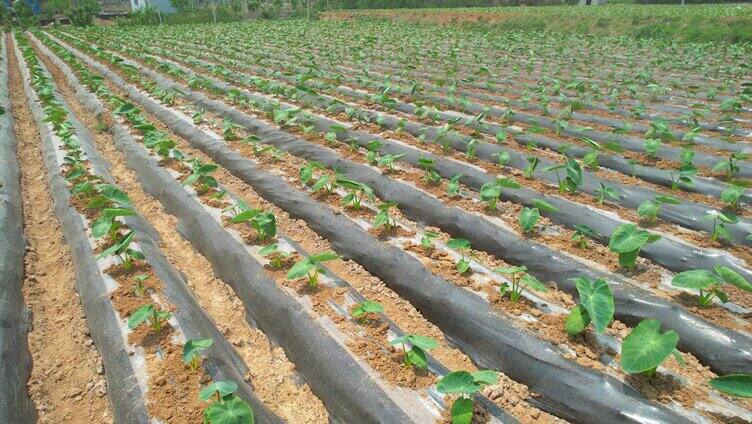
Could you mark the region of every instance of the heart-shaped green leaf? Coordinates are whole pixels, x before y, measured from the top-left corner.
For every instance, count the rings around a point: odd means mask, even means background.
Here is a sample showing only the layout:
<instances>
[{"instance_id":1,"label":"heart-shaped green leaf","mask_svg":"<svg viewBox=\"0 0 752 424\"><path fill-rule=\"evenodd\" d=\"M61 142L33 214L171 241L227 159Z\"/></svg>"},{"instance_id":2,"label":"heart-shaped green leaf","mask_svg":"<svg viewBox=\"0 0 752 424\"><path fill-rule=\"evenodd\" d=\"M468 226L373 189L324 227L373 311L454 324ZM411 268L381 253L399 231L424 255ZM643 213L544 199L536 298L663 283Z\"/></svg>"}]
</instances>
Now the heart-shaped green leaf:
<instances>
[{"instance_id":1,"label":"heart-shaped green leaf","mask_svg":"<svg viewBox=\"0 0 752 424\"><path fill-rule=\"evenodd\" d=\"M599 279L593 281L583 277L574 278L580 299L580 303L587 312L589 317L592 321L597 333L603 333L613 318L615 307L612 293L608 284L605 280Z\"/></svg>"},{"instance_id":2,"label":"heart-shaped green leaf","mask_svg":"<svg viewBox=\"0 0 752 424\"><path fill-rule=\"evenodd\" d=\"M694 289L703 289L711 285L718 283L718 278L709 271L700 269L701 270L693 270L685 271L675 275L672 279L671 284L676 287Z\"/></svg>"},{"instance_id":3,"label":"heart-shaped green leaf","mask_svg":"<svg viewBox=\"0 0 752 424\"><path fill-rule=\"evenodd\" d=\"M473 414L473 405L472 400L468 398L461 397L456 399L452 406L451 411L451 424L470 424L472 420Z\"/></svg>"},{"instance_id":4,"label":"heart-shaped green leaf","mask_svg":"<svg viewBox=\"0 0 752 424\"><path fill-rule=\"evenodd\" d=\"M183 354L182 358L184 363L188 364L197 356L199 352L213 345L213 339L211 338L202 339L188 340L183 348Z\"/></svg>"},{"instance_id":5,"label":"heart-shaped green leaf","mask_svg":"<svg viewBox=\"0 0 752 424\"><path fill-rule=\"evenodd\" d=\"M647 242L650 237L650 233L648 231L640 229L637 225L630 223L622 225L615 230L611 237L609 244L609 248L612 252L619 253L627 253L639 249Z\"/></svg>"},{"instance_id":6,"label":"heart-shaped green leaf","mask_svg":"<svg viewBox=\"0 0 752 424\"><path fill-rule=\"evenodd\" d=\"M709 386L723 393L739 397L748 398L752 398L752 375L748 374L732 374L714 378L709 381Z\"/></svg>"},{"instance_id":7,"label":"heart-shaped green leaf","mask_svg":"<svg viewBox=\"0 0 752 424\"><path fill-rule=\"evenodd\" d=\"M207 386L202 388L199 393L199 397L202 401L206 401L210 399L215 393L215 392L219 392L220 396L224 397L235 392L238 386L234 381L230 380L221 380L212 383Z\"/></svg>"},{"instance_id":8,"label":"heart-shaped green leaf","mask_svg":"<svg viewBox=\"0 0 752 424\"><path fill-rule=\"evenodd\" d=\"M732 285L745 291L752 292L752 285L748 282L740 275L734 271L726 267L718 265L714 267L715 272L727 283Z\"/></svg>"},{"instance_id":9,"label":"heart-shaped green leaf","mask_svg":"<svg viewBox=\"0 0 752 424\"><path fill-rule=\"evenodd\" d=\"M678 335L675 331L670 330L662 334L660 332L661 322L652 318L641 322L624 338L622 346L621 357L621 362L623 370L628 373L639 373L652 370L662 363L675 349L679 339Z\"/></svg>"},{"instance_id":10,"label":"heart-shaped green leaf","mask_svg":"<svg viewBox=\"0 0 752 424\"><path fill-rule=\"evenodd\" d=\"M518 221L520 225L524 232L529 232L533 229L535 225L540 219L540 214L538 208L529 208L525 207L520 214Z\"/></svg>"},{"instance_id":11,"label":"heart-shaped green leaf","mask_svg":"<svg viewBox=\"0 0 752 424\"><path fill-rule=\"evenodd\" d=\"M237 396L231 396L221 402L214 402L207 407L204 412L204 416L207 421L212 424L255 424L253 411L248 404Z\"/></svg>"},{"instance_id":12,"label":"heart-shaped green leaf","mask_svg":"<svg viewBox=\"0 0 752 424\"><path fill-rule=\"evenodd\" d=\"M576 305L572 310L568 316L565 322L565 330L569 336L574 336L582 332L587 326L590 322L590 318L586 309L580 305Z\"/></svg>"},{"instance_id":13,"label":"heart-shaped green leaf","mask_svg":"<svg viewBox=\"0 0 752 424\"><path fill-rule=\"evenodd\" d=\"M442 393L458 393L470 395L479 391L481 387L479 383L475 381L472 375L466 371L457 371L446 375L437 383L436 390Z\"/></svg>"}]
</instances>

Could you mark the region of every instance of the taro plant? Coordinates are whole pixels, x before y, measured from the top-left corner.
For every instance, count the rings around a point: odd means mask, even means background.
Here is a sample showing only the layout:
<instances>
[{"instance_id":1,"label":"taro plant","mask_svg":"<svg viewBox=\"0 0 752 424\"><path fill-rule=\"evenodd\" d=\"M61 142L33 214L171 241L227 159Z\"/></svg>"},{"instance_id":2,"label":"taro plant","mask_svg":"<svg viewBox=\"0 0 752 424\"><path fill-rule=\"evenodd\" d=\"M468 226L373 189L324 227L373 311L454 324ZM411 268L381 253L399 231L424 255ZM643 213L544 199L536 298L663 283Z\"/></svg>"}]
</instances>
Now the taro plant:
<instances>
[{"instance_id":1,"label":"taro plant","mask_svg":"<svg viewBox=\"0 0 752 424\"><path fill-rule=\"evenodd\" d=\"M205 164L196 159L192 163L192 172L182 183L183 186L197 184L196 190L200 195L208 192L213 188L218 187L218 181L210 174L219 168L217 164Z\"/></svg>"},{"instance_id":2,"label":"taro plant","mask_svg":"<svg viewBox=\"0 0 752 424\"><path fill-rule=\"evenodd\" d=\"M618 254L619 263L621 267L628 269L634 268L638 255L645 244L654 242L659 240L661 236L649 232L631 223L620 225L612 234L608 246L611 251Z\"/></svg>"},{"instance_id":3,"label":"taro plant","mask_svg":"<svg viewBox=\"0 0 752 424\"><path fill-rule=\"evenodd\" d=\"M523 265L521 266L505 267L494 269L496 273L507 276L511 283L502 283L499 289L501 297L508 295L511 302L516 303L519 299L524 289L529 288L536 291L547 292L548 288L536 278L527 273L527 267Z\"/></svg>"},{"instance_id":4,"label":"taro plant","mask_svg":"<svg viewBox=\"0 0 752 424\"><path fill-rule=\"evenodd\" d=\"M532 176L540 162L539 158L532 156L534 157L530 157L526 158L528 164L524 170L523 169L523 174L525 178L529 178L532 177Z\"/></svg>"},{"instance_id":5,"label":"taro plant","mask_svg":"<svg viewBox=\"0 0 752 424\"><path fill-rule=\"evenodd\" d=\"M601 279L591 280L585 277L578 277L573 279L579 294L579 303L572 310L568 316L565 323L565 330L570 336L574 336L583 332L588 325L592 322L597 333L603 333L608 325L613 319L615 309L613 295L607 282Z\"/></svg>"},{"instance_id":6,"label":"taro plant","mask_svg":"<svg viewBox=\"0 0 752 424\"><path fill-rule=\"evenodd\" d=\"M711 241L719 241L719 239L727 241L733 241L733 237L726 227L726 224L734 224L738 223L738 218L735 214L728 212L723 212L715 210L710 210L701 218L704 220L713 222L713 232L711 236Z\"/></svg>"},{"instance_id":7,"label":"taro plant","mask_svg":"<svg viewBox=\"0 0 752 424\"><path fill-rule=\"evenodd\" d=\"M231 218L231 223L235 224L240 223L248 223L253 228L256 233L258 240L263 241L275 237L277 231L275 215L270 211L264 211L260 209L246 209Z\"/></svg>"},{"instance_id":8,"label":"taro plant","mask_svg":"<svg viewBox=\"0 0 752 424\"><path fill-rule=\"evenodd\" d=\"M598 204L603 204L607 197L608 198L615 200L619 199L618 193L612 188L607 186L601 181L599 181L599 188L595 190L599 195L595 197Z\"/></svg>"},{"instance_id":9,"label":"taro plant","mask_svg":"<svg viewBox=\"0 0 752 424\"><path fill-rule=\"evenodd\" d=\"M739 185L731 185L722 191L720 198L729 208L737 208L739 205L739 201L746 191L746 187Z\"/></svg>"},{"instance_id":10,"label":"taro plant","mask_svg":"<svg viewBox=\"0 0 752 424\"><path fill-rule=\"evenodd\" d=\"M318 277L320 273L324 272L323 263L341 258L336 253L332 252L325 252L309 256L295 263L287 273L286 278L290 281L305 277L310 287L313 288L317 287L318 283Z\"/></svg>"},{"instance_id":11,"label":"taro plant","mask_svg":"<svg viewBox=\"0 0 752 424\"><path fill-rule=\"evenodd\" d=\"M709 386L723 393L734 396L744 398L752 398L752 374L739 374L730 374L713 378L709 382Z\"/></svg>"},{"instance_id":12,"label":"taro plant","mask_svg":"<svg viewBox=\"0 0 752 424\"><path fill-rule=\"evenodd\" d=\"M532 202L534 206L532 207L524 207L519 215L518 222L524 233L528 233L532 231L541 218L540 209L551 213L558 212L558 209L541 199L534 199Z\"/></svg>"},{"instance_id":13,"label":"taro plant","mask_svg":"<svg viewBox=\"0 0 752 424\"><path fill-rule=\"evenodd\" d=\"M299 176L300 180L304 185L308 185L313 178L315 170L320 170L326 168L320 162L310 161L300 168L299 172Z\"/></svg>"},{"instance_id":14,"label":"taro plant","mask_svg":"<svg viewBox=\"0 0 752 424\"><path fill-rule=\"evenodd\" d=\"M373 202L375 198L375 195L372 189L365 184L355 181L347 179L339 175L336 180L337 185L347 190L348 192L342 199L342 204L346 207L352 207L358 211L361 207L362 201L366 198Z\"/></svg>"},{"instance_id":15,"label":"taro plant","mask_svg":"<svg viewBox=\"0 0 752 424\"><path fill-rule=\"evenodd\" d=\"M409 367L411 366L423 370L427 368L426 350L435 349L440 345L435 340L429 337L416 334L406 334L390 341L390 345L402 345L404 353L403 360L404 365ZM408 345L411 347L408 349Z\"/></svg>"},{"instance_id":16,"label":"taro plant","mask_svg":"<svg viewBox=\"0 0 752 424\"><path fill-rule=\"evenodd\" d=\"M134 237L134 231L129 231L108 248L97 255L95 259L102 259L113 255L118 257L120 260L124 270L129 271L133 268L133 264L135 260L141 260L145 258L142 252L138 250L130 248L130 245Z\"/></svg>"},{"instance_id":17,"label":"taro plant","mask_svg":"<svg viewBox=\"0 0 752 424\"><path fill-rule=\"evenodd\" d=\"M134 281L134 293L138 297L143 297L145 290L144 282L151 277L145 274L138 274L133 277Z\"/></svg>"},{"instance_id":18,"label":"taro plant","mask_svg":"<svg viewBox=\"0 0 752 424\"><path fill-rule=\"evenodd\" d=\"M434 249L433 240L439 237L439 233L432 231L426 231L426 232L422 234L420 241L421 245L426 249Z\"/></svg>"},{"instance_id":19,"label":"taro plant","mask_svg":"<svg viewBox=\"0 0 752 424\"><path fill-rule=\"evenodd\" d=\"M259 252L260 255L269 259L270 266L275 270L283 268L286 259L290 258L293 254L279 248L278 243L275 243L264 246Z\"/></svg>"},{"instance_id":20,"label":"taro plant","mask_svg":"<svg viewBox=\"0 0 752 424\"><path fill-rule=\"evenodd\" d=\"M576 224L573 226L575 230L571 238L571 239L579 248L583 249L588 246L588 240L598 237L598 234L590 227L584 224Z\"/></svg>"},{"instance_id":21,"label":"taro plant","mask_svg":"<svg viewBox=\"0 0 752 424\"><path fill-rule=\"evenodd\" d=\"M447 246L459 252L461 256L456 265L456 269L460 274L464 274L470 270L470 260L474 259L479 262L481 261L472 253L472 247L469 241L463 238L452 238L447 242Z\"/></svg>"},{"instance_id":22,"label":"taro plant","mask_svg":"<svg viewBox=\"0 0 752 424\"><path fill-rule=\"evenodd\" d=\"M651 223L655 222L660 209L663 204L668 204L677 205L682 203L674 197L665 195L657 195L652 199L647 200L640 204L637 210L637 213L640 218L646 222Z\"/></svg>"},{"instance_id":23,"label":"taro plant","mask_svg":"<svg viewBox=\"0 0 752 424\"><path fill-rule=\"evenodd\" d=\"M488 210L496 210L498 200L502 193L502 189L505 188L517 189L521 187L519 183L512 179L507 177L501 177L486 183L481 186L480 193L480 199L485 203Z\"/></svg>"},{"instance_id":24,"label":"taro plant","mask_svg":"<svg viewBox=\"0 0 752 424\"><path fill-rule=\"evenodd\" d=\"M542 172L554 172L557 178L557 181L560 193L570 192L571 193L576 193L583 182L582 170L578 162L570 158L565 164L554 165L543 169ZM566 176L563 180L558 172L563 169L566 172Z\"/></svg>"},{"instance_id":25,"label":"taro plant","mask_svg":"<svg viewBox=\"0 0 752 424\"><path fill-rule=\"evenodd\" d=\"M216 394L216 399L211 402L203 411L203 422L206 424L255 424L253 409L243 400L235 394L238 388L236 383L231 380L221 380L210 384L199 391L199 399L205 402L212 400Z\"/></svg>"},{"instance_id":26,"label":"taro plant","mask_svg":"<svg viewBox=\"0 0 752 424\"><path fill-rule=\"evenodd\" d=\"M173 314L169 311L165 311L161 310L153 304L146 304L139 308L130 315L127 322L129 329L133 330L143 323L148 322L154 332L156 333L160 332L166 322Z\"/></svg>"},{"instance_id":27,"label":"taro plant","mask_svg":"<svg viewBox=\"0 0 752 424\"><path fill-rule=\"evenodd\" d=\"M460 184L459 180L462 176L462 173L454 173L447 183L447 193L449 197L455 197L459 194Z\"/></svg>"},{"instance_id":28,"label":"taro plant","mask_svg":"<svg viewBox=\"0 0 752 424\"><path fill-rule=\"evenodd\" d=\"M647 156L651 159L655 159L657 152L660 148L662 144L661 139L655 138L649 138L644 141L643 147Z\"/></svg>"},{"instance_id":29,"label":"taro plant","mask_svg":"<svg viewBox=\"0 0 752 424\"><path fill-rule=\"evenodd\" d=\"M459 394L459 398L455 400L451 408L451 424L471 424L473 415L473 405L472 396L483 389L484 386L496 384L498 380L498 373L491 370L482 370L471 373L464 371L456 371L448 374L439 381L436 386L436 390L441 393L450 394Z\"/></svg>"},{"instance_id":30,"label":"taro plant","mask_svg":"<svg viewBox=\"0 0 752 424\"><path fill-rule=\"evenodd\" d=\"M418 158L418 166L422 168L426 173L424 177L424 180L427 185L433 185L441 183L441 176L435 170L435 159L423 158Z\"/></svg>"},{"instance_id":31,"label":"taro plant","mask_svg":"<svg viewBox=\"0 0 752 424\"><path fill-rule=\"evenodd\" d=\"M358 303L352 310L351 313L352 317L359 320L366 318L370 314L377 314L383 312L383 306L377 302L366 299L362 302Z\"/></svg>"},{"instance_id":32,"label":"taro plant","mask_svg":"<svg viewBox=\"0 0 752 424\"><path fill-rule=\"evenodd\" d=\"M378 212L375 217L371 228L378 229L383 227L386 232L390 233L392 229L396 224L396 222L391 216L389 210L392 208L397 206L397 202L389 202L385 202L378 205Z\"/></svg>"},{"instance_id":33,"label":"taro plant","mask_svg":"<svg viewBox=\"0 0 752 424\"><path fill-rule=\"evenodd\" d=\"M405 154L398 154L396 155L388 154L379 157L376 161L377 161L378 166L386 168L388 172L395 172L395 163L405 156Z\"/></svg>"},{"instance_id":34,"label":"taro plant","mask_svg":"<svg viewBox=\"0 0 752 424\"><path fill-rule=\"evenodd\" d=\"M679 338L678 334L672 330L662 333L660 332L661 322L654 319L648 319L640 322L623 340L621 352L621 364L624 371L630 374L636 374L641 373L647 377L653 377L656 373L657 367L663 363L672 354L680 364L684 364L683 358L676 348Z\"/></svg>"},{"instance_id":35,"label":"taro plant","mask_svg":"<svg viewBox=\"0 0 752 424\"><path fill-rule=\"evenodd\" d=\"M672 279L671 284L676 287L699 290L699 294L697 300L699 305L703 307L709 306L714 299L717 298L724 303L728 302L728 296L726 292L722 290L722 284L729 284L747 292L752 292L752 285L736 272L724 266L718 265L714 267L714 272L703 269L685 271L677 274Z\"/></svg>"},{"instance_id":36,"label":"taro plant","mask_svg":"<svg viewBox=\"0 0 752 424\"><path fill-rule=\"evenodd\" d=\"M722 173L728 178L732 178L740 169L738 165L738 161L745 160L750 156L746 153L738 152L734 152L730 154L729 158L718 162L712 169L713 171Z\"/></svg>"},{"instance_id":37,"label":"taro plant","mask_svg":"<svg viewBox=\"0 0 752 424\"><path fill-rule=\"evenodd\" d=\"M188 365L191 370L196 371L201 364L201 360L200 353L204 350L212 346L213 342L213 338L206 338L202 339L193 339L186 342L183 347L182 359L184 364Z\"/></svg>"},{"instance_id":38,"label":"taro plant","mask_svg":"<svg viewBox=\"0 0 752 424\"><path fill-rule=\"evenodd\" d=\"M135 211L128 207L116 207L112 208L104 208L101 213L100 217L91 224L92 236L96 239L108 234L112 240L118 236L118 231L121 227L121 224L115 218L120 217L131 216L135 215Z\"/></svg>"},{"instance_id":39,"label":"taro plant","mask_svg":"<svg viewBox=\"0 0 752 424\"><path fill-rule=\"evenodd\" d=\"M237 141L240 137L237 132L241 127L240 125L236 124L231 120L225 117L222 124L222 136L225 141Z\"/></svg>"}]
</instances>

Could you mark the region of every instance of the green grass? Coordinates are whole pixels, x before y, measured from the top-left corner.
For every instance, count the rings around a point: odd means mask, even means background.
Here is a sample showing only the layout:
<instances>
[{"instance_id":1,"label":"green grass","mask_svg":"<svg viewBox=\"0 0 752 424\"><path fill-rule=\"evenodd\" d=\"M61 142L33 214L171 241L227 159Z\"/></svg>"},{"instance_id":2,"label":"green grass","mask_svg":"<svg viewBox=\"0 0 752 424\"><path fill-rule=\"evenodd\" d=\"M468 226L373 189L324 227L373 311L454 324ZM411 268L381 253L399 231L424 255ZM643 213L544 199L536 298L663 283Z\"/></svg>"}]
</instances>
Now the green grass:
<instances>
[{"instance_id":1,"label":"green grass","mask_svg":"<svg viewBox=\"0 0 752 424\"><path fill-rule=\"evenodd\" d=\"M324 18L344 17L449 23L457 25L469 25L475 28L487 26L497 30L524 30L547 31L570 34L583 34L599 36L628 36L640 38L654 38L687 42L720 42L743 43L752 42L752 6L743 4L685 5L643 5L614 4L594 7L562 6L483 8L425 9L346 11L324 14Z\"/></svg>"}]
</instances>

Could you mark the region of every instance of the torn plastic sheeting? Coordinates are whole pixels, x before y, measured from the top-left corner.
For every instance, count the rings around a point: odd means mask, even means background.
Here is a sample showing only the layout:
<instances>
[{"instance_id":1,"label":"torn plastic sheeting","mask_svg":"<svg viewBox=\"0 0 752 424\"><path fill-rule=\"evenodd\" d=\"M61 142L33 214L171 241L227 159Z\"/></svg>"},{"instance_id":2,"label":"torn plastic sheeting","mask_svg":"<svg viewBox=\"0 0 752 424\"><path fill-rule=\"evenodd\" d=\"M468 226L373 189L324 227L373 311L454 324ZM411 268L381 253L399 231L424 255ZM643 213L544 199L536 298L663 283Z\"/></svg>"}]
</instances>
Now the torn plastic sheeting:
<instances>
[{"instance_id":1,"label":"torn plastic sheeting","mask_svg":"<svg viewBox=\"0 0 752 424\"><path fill-rule=\"evenodd\" d=\"M334 421L338 423L361 422L410 422L405 415L369 380L367 375L316 323L312 322L305 311L263 274L262 266L249 257L242 246L235 241L228 243L225 231L185 190L144 151L121 125L115 124L113 131L116 147L125 154L128 166L136 171L145 189L160 200L168 211L179 218L179 231L211 262L217 276L231 285L244 304L251 323L280 344L313 390L325 403ZM87 94L85 104L100 113L104 112L103 106L75 81L77 95Z\"/></svg>"},{"instance_id":2,"label":"torn plastic sheeting","mask_svg":"<svg viewBox=\"0 0 752 424\"><path fill-rule=\"evenodd\" d=\"M67 183L60 172L48 126L43 120L45 116L38 104L34 101L35 95L28 83L29 74L18 49L15 50L24 75L26 96L40 132L50 187L54 203L54 212L59 221L66 241L70 248L74 263L76 278L76 288L83 307L88 328L95 345L101 356L106 371L105 378L107 382L108 396L114 420L119 423L148 424L150 420L145 403L144 397L130 361L120 328L120 322L111 304L103 278L91 248L86 230L80 215L70 204Z\"/></svg>"},{"instance_id":3,"label":"torn plastic sheeting","mask_svg":"<svg viewBox=\"0 0 752 424\"><path fill-rule=\"evenodd\" d=\"M558 281L559 287L577 298L578 294L574 282L569 279L585 274L592 278L603 278L609 281L621 283L613 290L617 304L624 304L623 308L617 308L617 318L633 326L643 319L660 317L666 327L676 330L680 335L679 346L688 350L715 370L732 372L746 369L752 357L752 339L737 332L722 328L688 312L684 309L634 286L621 276L605 271L579 270L586 267L571 256L562 254L538 243L525 243L514 234L476 215L454 208L448 208L435 198L411 187L386 179L364 167L334 158L335 164L345 172L348 168L355 169L350 176L371 186L380 197L399 202L402 211L407 213L415 220L437 226L452 234L467 238L478 248L489 252L514 263L537 264L549 264L550 258L558 258L558 267L551 263L548 270L536 270L539 266L528 266L533 274L544 276L546 280ZM276 134L270 138L277 142L294 140L289 134L268 127L265 123L254 119L221 102L209 99L205 96L153 73L158 83L179 88L189 99L206 108L234 120L253 132L259 134ZM191 140L192 127L169 111L132 89L156 114L181 135ZM217 154L216 149L231 150L225 147L214 146L211 151L202 149L217 162L224 164L225 154ZM313 145L306 143L303 148L308 150L308 154L314 151ZM478 227L485 227L485 231L477 231ZM488 234L496 234L489 241ZM373 178L364 179L365 174ZM461 219L465 223L456 224Z\"/></svg>"},{"instance_id":4,"label":"torn plastic sheeting","mask_svg":"<svg viewBox=\"0 0 752 424\"><path fill-rule=\"evenodd\" d=\"M0 417L0 422L26 424L35 423L37 419L36 409L28 394L27 383L31 373L32 360L27 341L27 334L31 326L31 312L25 305L22 290L24 274L24 257L26 250L23 228L22 201L20 182L20 172L16 154L16 139L13 126L13 119L9 92L8 57L5 37L3 37L0 59L0 108L4 109L4 113L0 116L0 359Z\"/></svg>"}]
</instances>

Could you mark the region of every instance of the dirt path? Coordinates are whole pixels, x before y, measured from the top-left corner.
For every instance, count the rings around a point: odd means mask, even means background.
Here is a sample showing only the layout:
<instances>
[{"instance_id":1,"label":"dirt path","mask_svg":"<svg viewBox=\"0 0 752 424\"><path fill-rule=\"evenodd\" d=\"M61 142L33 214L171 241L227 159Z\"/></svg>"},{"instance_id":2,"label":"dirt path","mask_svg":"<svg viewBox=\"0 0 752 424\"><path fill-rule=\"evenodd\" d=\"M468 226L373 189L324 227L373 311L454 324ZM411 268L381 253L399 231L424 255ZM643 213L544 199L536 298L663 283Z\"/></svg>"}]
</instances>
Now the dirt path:
<instances>
[{"instance_id":1,"label":"dirt path","mask_svg":"<svg viewBox=\"0 0 752 424\"><path fill-rule=\"evenodd\" d=\"M160 247L170 262L187 276L188 284L203 308L217 324L224 336L234 345L249 368L254 391L269 408L291 423L328 423L328 414L320 400L313 394L308 386L299 384L293 372L295 367L286 356L282 348L276 346L259 330L250 327L245 320L243 305L230 287L213 275L210 263L177 233L177 221L175 217L167 213L159 202L144 191L134 172L125 165L125 157L115 148L111 135L106 132L91 131L97 148L111 166L110 172L115 181L131 198L139 213L155 227L161 240ZM79 104L61 72L50 60L38 51L40 57L53 75L58 90L68 103L71 110L84 125L91 130L102 127L99 123L103 121L111 123L109 117L102 119L96 118Z\"/></svg>"},{"instance_id":2,"label":"dirt path","mask_svg":"<svg viewBox=\"0 0 752 424\"><path fill-rule=\"evenodd\" d=\"M32 311L33 327L28 336L29 346L33 360L32 374L28 383L28 389L38 411L40 423L112 423L101 359L89 335L82 308L75 287L75 274L70 249L64 242L59 223L53 213L52 199L42 158L39 135L23 92L23 83L13 49L9 47L9 81L15 128L18 141L18 152L21 175L25 232L28 246L25 261L24 295L26 304Z\"/></svg>"}]
</instances>

